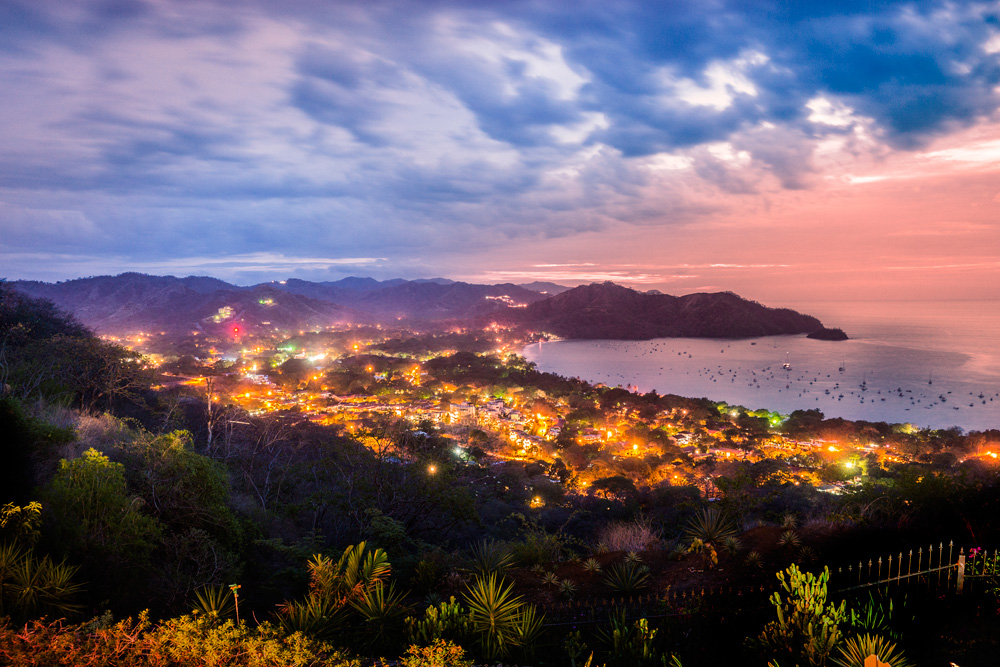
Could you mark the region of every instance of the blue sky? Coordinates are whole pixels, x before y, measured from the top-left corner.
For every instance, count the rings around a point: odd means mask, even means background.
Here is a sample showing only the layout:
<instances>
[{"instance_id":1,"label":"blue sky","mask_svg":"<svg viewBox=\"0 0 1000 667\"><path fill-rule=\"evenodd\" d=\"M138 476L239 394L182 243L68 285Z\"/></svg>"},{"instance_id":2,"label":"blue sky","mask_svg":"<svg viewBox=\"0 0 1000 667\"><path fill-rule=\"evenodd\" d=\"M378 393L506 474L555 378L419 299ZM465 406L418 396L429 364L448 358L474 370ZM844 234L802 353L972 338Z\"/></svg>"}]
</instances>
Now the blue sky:
<instances>
[{"instance_id":1,"label":"blue sky","mask_svg":"<svg viewBox=\"0 0 1000 667\"><path fill-rule=\"evenodd\" d=\"M353 275L454 278L486 282L551 279L569 283L605 279L677 293L729 289L760 299L848 296L1000 298L1000 134L996 126L1000 79L1000 7L997 3L455 2L69 2L4 0L0 13L0 276L52 280L123 271L212 275L242 283L296 276L321 280Z\"/></svg>"}]
</instances>

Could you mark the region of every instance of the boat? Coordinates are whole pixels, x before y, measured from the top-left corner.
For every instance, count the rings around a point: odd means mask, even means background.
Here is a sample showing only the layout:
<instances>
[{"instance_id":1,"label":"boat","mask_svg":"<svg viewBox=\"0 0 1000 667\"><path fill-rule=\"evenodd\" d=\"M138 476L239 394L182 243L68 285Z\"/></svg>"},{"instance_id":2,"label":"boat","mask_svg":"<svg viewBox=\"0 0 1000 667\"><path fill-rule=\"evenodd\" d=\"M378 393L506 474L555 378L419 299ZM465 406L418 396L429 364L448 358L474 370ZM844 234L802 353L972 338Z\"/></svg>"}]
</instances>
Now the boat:
<instances>
[{"instance_id":1,"label":"boat","mask_svg":"<svg viewBox=\"0 0 1000 667\"><path fill-rule=\"evenodd\" d=\"M786 353L786 359L784 363L782 364L782 368L785 370L791 370L791 365L789 361L788 360L788 353Z\"/></svg>"},{"instance_id":2,"label":"boat","mask_svg":"<svg viewBox=\"0 0 1000 667\"><path fill-rule=\"evenodd\" d=\"M846 368L846 358L839 367L838 370L840 372L844 372Z\"/></svg>"}]
</instances>

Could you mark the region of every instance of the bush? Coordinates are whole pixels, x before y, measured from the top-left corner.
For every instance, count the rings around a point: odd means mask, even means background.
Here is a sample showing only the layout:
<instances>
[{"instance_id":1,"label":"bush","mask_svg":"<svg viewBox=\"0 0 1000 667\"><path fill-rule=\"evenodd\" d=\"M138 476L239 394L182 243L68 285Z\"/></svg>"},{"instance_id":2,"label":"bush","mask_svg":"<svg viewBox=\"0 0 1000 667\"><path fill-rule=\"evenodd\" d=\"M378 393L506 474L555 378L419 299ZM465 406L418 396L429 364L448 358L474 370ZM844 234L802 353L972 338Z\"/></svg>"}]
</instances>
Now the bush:
<instances>
[{"instance_id":1,"label":"bush","mask_svg":"<svg viewBox=\"0 0 1000 667\"><path fill-rule=\"evenodd\" d=\"M275 626L265 623L253 628L230 621L219 623L190 616L167 620L155 627L150 626L147 612L142 612L136 620L129 618L114 624L106 617L83 625L65 626L60 622L35 621L15 630L9 624L0 626L0 664L33 665L115 665L121 667L217 667L279 667L313 665L321 662L330 667L360 667L359 661L346 658L326 645L309 639L300 633L287 635Z\"/></svg>"},{"instance_id":2,"label":"bush","mask_svg":"<svg viewBox=\"0 0 1000 667\"><path fill-rule=\"evenodd\" d=\"M610 523L601 529L597 542L605 544L609 551L622 551L635 552L644 551L654 547L659 541L659 537L646 520L637 519L629 522L618 521Z\"/></svg>"},{"instance_id":3,"label":"bush","mask_svg":"<svg viewBox=\"0 0 1000 667\"><path fill-rule=\"evenodd\" d=\"M424 647L414 645L409 647L406 656L402 658L401 663L403 667L471 667L473 660L466 660L463 648L449 641L439 639L433 645Z\"/></svg>"}]
</instances>

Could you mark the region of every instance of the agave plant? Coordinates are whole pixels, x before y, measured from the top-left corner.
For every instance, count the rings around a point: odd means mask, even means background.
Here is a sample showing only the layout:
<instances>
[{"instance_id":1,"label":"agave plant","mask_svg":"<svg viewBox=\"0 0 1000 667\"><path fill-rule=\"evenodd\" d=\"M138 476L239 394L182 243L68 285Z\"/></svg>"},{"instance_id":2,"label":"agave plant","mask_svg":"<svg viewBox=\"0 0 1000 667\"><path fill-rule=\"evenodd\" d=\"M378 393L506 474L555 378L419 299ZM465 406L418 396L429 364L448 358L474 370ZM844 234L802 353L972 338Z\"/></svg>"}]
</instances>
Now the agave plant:
<instances>
[{"instance_id":1,"label":"agave plant","mask_svg":"<svg viewBox=\"0 0 1000 667\"><path fill-rule=\"evenodd\" d=\"M649 569L646 565L624 562L611 566L605 576L605 583L614 591L622 595L631 595L648 584L649 574Z\"/></svg>"},{"instance_id":2,"label":"agave plant","mask_svg":"<svg viewBox=\"0 0 1000 667\"><path fill-rule=\"evenodd\" d=\"M628 563L641 563L642 560L638 553L633 551L629 551L624 557L624 561Z\"/></svg>"},{"instance_id":3,"label":"agave plant","mask_svg":"<svg viewBox=\"0 0 1000 667\"><path fill-rule=\"evenodd\" d=\"M759 569L763 567L763 560L762 555L757 551L755 550L748 553L744 560L745 565L749 568Z\"/></svg>"},{"instance_id":4,"label":"agave plant","mask_svg":"<svg viewBox=\"0 0 1000 667\"><path fill-rule=\"evenodd\" d=\"M597 559L593 558L589 558L583 562L583 569L587 572L593 574L601 571L601 567L600 563Z\"/></svg>"},{"instance_id":5,"label":"agave plant","mask_svg":"<svg viewBox=\"0 0 1000 667\"><path fill-rule=\"evenodd\" d=\"M572 598L575 594L576 590L576 586L571 580L565 579L559 583L559 590L560 594L567 598Z\"/></svg>"},{"instance_id":6,"label":"agave plant","mask_svg":"<svg viewBox=\"0 0 1000 667\"><path fill-rule=\"evenodd\" d=\"M387 585L381 583L364 591L350 603L353 608L362 618L364 622L363 629L364 643L370 646L385 646L392 631L398 629L393 627L404 615L408 611L408 607L403 603L404 594L396 591L394 582ZM391 636L398 638L401 633L397 632Z\"/></svg>"},{"instance_id":7,"label":"agave plant","mask_svg":"<svg viewBox=\"0 0 1000 667\"><path fill-rule=\"evenodd\" d=\"M519 646L523 652L529 655L532 653L532 648L540 636L544 622L544 615L539 613L534 605L522 605L518 612L516 620L517 646Z\"/></svg>"},{"instance_id":8,"label":"agave plant","mask_svg":"<svg viewBox=\"0 0 1000 667\"><path fill-rule=\"evenodd\" d=\"M787 529L795 529L798 525L798 517L792 512L787 512L782 515L781 522L781 527Z\"/></svg>"},{"instance_id":9,"label":"agave plant","mask_svg":"<svg viewBox=\"0 0 1000 667\"><path fill-rule=\"evenodd\" d=\"M542 583L546 585L553 586L557 586L560 581L554 572L545 572L541 578Z\"/></svg>"},{"instance_id":10,"label":"agave plant","mask_svg":"<svg viewBox=\"0 0 1000 667\"><path fill-rule=\"evenodd\" d=\"M713 507L702 511L690 519L684 534L691 539L700 539L703 543L720 544L728 537L735 537L737 532L733 522L723 513Z\"/></svg>"},{"instance_id":11,"label":"agave plant","mask_svg":"<svg viewBox=\"0 0 1000 667\"><path fill-rule=\"evenodd\" d=\"M815 552L812 547L805 545L799 548L797 556L797 561L801 563L807 563L816 561L817 557Z\"/></svg>"},{"instance_id":12,"label":"agave plant","mask_svg":"<svg viewBox=\"0 0 1000 667\"><path fill-rule=\"evenodd\" d=\"M196 602L193 613L215 622L228 617L235 612L235 602L231 590L225 586L206 585L195 591Z\"/></svg>"},{"instance_id":13,"label":"agave plant","mask_svg":"<svg viewBox=\"0 0 1000 667\"><path fill-rule=\"evenodd\" d=\"M897 649L896 645L888 640L878 635L865 634L853 637L845 641L843 645L838 647L840 656L832 659L834 663L843 667L864 667L867 658L872 655L877 656L880 663L886 663L894 667L912 667L912 664L902 651Z\"/></svg>"},{"instance_id":14,"label":"agave plant","mask_svg":"<svg viewBox=\"0 0 1000 667\"><path fill-rule=\"evenodd\" d=\"M778 542L779 546L794 548L800 546L801 540L797 534L792 530L786 530L780 535Z\"/></svg>"},{"instance_id":15,"label":"agave plant","mask_svg":"<svg viewBox=\"0 0 1000 667\"><path fill-rule=\"evenodd\" d=\"M502 572L511 566L513 562L513 556L506 544L489 539L484 539L473 546L470 552L470 563L469 570L482 577Z\"/></svg>"},{"instance_id":16,"label":"agave plant","mask_svg":"<svg viewBox=\"0 0 1000 667\"><path fill-rule=\"evenodd\" d=\"M521 614L523 606L520 596L513 596L513 584L508 584L502 579L498 579L496 573L485 577L478 577L467 589L464 597L468 609L473 630L480 636L480 641L485 657L490 660L507 654L511 648L521 645L523 630Z\"/></svg>"},{"instance_id":17,"label":"agave plant","mask_svg":"<svg viewBox=\"0 0 1000 667\"><path fill-rule=\"evenodd\" d=\"M84 588L72 580L79 568L68 564L64 561L56 563L47 556L40 559L35 558L31 553L18 550L20 554L19 560L4 564L10 582L5 584L0 579L0 586L5 589L1 593L10 598L12 611L17 610L22 616L33 616L41 614L49 614L70 615L80 610L81 606L75 602L75 598Z\"/></svg>"},{"instance_id":18,"label":"agave plant","mask_svg":"<svg viewBox=\"0 0 1000 667\"><path fill-rule=\"evenodd\" d=\"M732 536L723 539L722 546L725 551L731 555L734 555L743 549L743 545L739 538Z\"/></svg>"}]
</instances>

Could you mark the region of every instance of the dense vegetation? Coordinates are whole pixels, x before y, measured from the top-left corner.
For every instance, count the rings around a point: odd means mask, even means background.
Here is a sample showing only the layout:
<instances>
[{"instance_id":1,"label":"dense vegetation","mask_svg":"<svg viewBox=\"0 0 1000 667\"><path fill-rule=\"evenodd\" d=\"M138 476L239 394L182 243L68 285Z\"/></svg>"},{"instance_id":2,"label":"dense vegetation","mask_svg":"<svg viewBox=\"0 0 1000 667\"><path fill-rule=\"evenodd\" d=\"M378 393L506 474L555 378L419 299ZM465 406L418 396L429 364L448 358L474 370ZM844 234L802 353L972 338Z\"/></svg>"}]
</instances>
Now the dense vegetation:
<instances>
[{"instance_id":1,"label":"dense vegetation","mask_svg":"<svg viewBox=\"0 0 1000 667\"><path fill-rule=\"evenodd\" d=\"M956 466L958 456L997 440L995 433L913 432L886 424L856 424L801 411L779 427L802 436L891 440L910 452L904 464L867 460L858 482L840 497L789 481L787 464L772 459L689 464L718 487L719 501L709 504L703 487L641 482L652 471L600 456L560 433L561 466L490 458L490 437L471 428L461 451L434 424L366 414L353 432L284 415L255 416L213 398L211 388L156 390L140 356L100 340L46 303L18 296L0 283L0 446L0 664L222 665L361 664L385 657L408 666L505 662L524 665L708 665L736 656L753 664L851 664L851 654L881 643L882 651L952 659L966 667L996 647L996 587L985 586L960 602L919 597L833 599L822 564L842 563L930 540L957 538L969 546L998 546L998 467L973 459ZM558 399L574 406L564 434L592 426L609 410L638 416L678 409L747 449L773 429L767 416L733 412L707 401L631 393L544 374L521 361L460 352L425 362L433 381L455 387L447 400L465 400L470 384L530 394L537 410ZM392 386L395 358L362 355L325 378L374 395ZM745 593L738 604L714 605L709 598L668 595L723 584ZM564 482L595 464L607 468L586 493L567 492ZM309 385L310 376L292 364L274 369L275 380ZM668 435L646 431L643 438L663 441L658 459L685 457ZM422 354L417 341L403 339L386 346L396 353ZM384 364L380 378L355 372L361 365Z\"/></svg>"}]
</instances>

